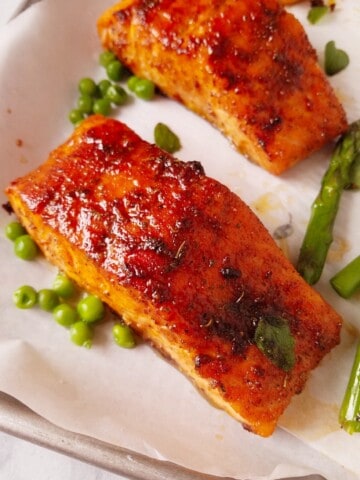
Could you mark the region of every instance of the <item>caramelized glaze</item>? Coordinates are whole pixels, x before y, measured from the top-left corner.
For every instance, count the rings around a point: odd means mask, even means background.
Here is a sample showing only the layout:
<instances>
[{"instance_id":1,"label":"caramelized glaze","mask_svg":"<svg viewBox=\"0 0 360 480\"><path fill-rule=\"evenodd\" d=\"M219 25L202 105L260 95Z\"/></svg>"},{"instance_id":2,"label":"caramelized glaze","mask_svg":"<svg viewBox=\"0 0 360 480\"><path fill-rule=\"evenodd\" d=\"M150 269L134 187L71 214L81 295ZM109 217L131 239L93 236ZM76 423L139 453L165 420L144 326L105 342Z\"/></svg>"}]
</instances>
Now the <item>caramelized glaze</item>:
<instances>
[{"instance_id":1,"label":"caramelized glaze","mask_svg":"<svg viewBox=\"0 0 360 480\"><path fill-rule=\"evenodd\" d=\"M166 95L176 99L217 126L241 152L273 173L279 174L320 148L346 130L347 123L344 111L317 62L316 54L299 22L281 6L278 0L199 0L195 2L180 0L132 0L120 2L106 11L98 20L98 29L103 46L111 50L136 74L153 80Z\"/></svg>"},{"instance_id":2,"label":"caramelized glaze","mask_svg":"<svg viewBox=\"0 0 360 480\"><path fill-rule=\"evenodd\" d=\"M338 341L341 319L301 278L282 254L262 225L246 205L224 186L207 176L198 162L181 162L157 147L142 140L121 122L94 116L83 122L67 142L51 153L48 162L28 175L11 183L7 192L13 208L50 260L91 292L101 297L145 338L149 340L180 367L211 400L239 419L248 429L265 436L272 432L278 419L293 395L301 390L309 372ZM281 317L287 320L296 342L296 366L287 374L270 362L253 343L254 331L259 319L269 316Z\"/></svg>"}]
</instances>

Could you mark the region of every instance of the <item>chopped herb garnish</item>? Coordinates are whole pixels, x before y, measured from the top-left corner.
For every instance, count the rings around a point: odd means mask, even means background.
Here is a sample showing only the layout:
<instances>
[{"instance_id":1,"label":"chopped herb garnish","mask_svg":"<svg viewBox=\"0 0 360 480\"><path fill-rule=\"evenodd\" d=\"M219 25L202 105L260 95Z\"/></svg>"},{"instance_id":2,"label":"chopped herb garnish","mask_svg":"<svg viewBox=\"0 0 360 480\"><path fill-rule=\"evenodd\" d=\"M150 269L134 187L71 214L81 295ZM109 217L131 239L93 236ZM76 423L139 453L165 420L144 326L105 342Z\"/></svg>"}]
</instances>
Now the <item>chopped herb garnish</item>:
<instances>
[{"instance_id":1,"label":"chopped herb garnish","mask_svg":"<svg viewBox=\"0 0 360 480\"><path fill-rule=\"evenodd\" d=\"M181 148L181 144L179 139L177 135L166 125L162 123L157 123L154 129L154 137L156 145L169 153L173 153L177 151Z\"/></svg>"},{"instance_id":2,"label":"chopped herb garnish","mask_svg":"<svg viewBox=\"0 0 360 480\"><path fill-rule=\"evenodd\" d=\"M329 7L325 6L315 6L309 9L308 16L307 15L308 20L311 24L315 24L319 22L319 20L325 16L329 11Z\"/></svg>"},{"instance_id":3,"label":"chopped herb garnish","mask_svg":"<svg viewBox=\"0 0 360 480\"><path fill-rule=\"evenodd\" d=\"M260 319L256 328L254 340L257 346L271 362L283 370L287 372L291 370L295 363L295 353L294 349L295 343L288 324L286 320L282 318L269 316L270 317L263 317Z\"/></svg>"},{"instance_id":4,"label":"chopped herb garnish","mask_svg":"<svg viewBox=\"0 0 360 480\"><path fill-rule=\"evenodd\" d=\"M348 54L343 50L337 48L334 41L329 41L325 47L325 71L327 75L331 76L336 74L345 69L348 65L350 61Z\"/></svg>"}]
</instances>

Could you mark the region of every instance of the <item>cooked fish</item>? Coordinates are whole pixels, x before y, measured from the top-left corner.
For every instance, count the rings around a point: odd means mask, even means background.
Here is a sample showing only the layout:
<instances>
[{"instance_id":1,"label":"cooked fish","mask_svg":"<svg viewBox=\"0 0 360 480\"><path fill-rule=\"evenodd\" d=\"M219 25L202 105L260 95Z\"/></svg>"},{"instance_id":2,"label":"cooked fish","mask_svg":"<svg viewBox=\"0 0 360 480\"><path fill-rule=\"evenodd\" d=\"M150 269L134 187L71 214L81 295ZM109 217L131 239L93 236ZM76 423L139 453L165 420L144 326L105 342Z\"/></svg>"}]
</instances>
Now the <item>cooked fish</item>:
<instances>
[{"instance_id":1,"label":"cooked fish","mask_svg":"<svg viewBox=\"0 0 360 480\"><path fill-rule=\"evenodd\" d=\"M280 0L280 3L284 5L291 5L297 3L299 3L304 0Z\"/></svg>"},{"instance_id":2,"label":"cooked fish","mask_svg":"<svg viewBox=\"0 0 360 480\"><path fill-rule=\"evenodd\" d=\"M320 148L348 128L345 113L317 62L316 54L299 22L281 6L278 0L201 0L190 2L182 0L123 0L105 12L98 20L98 29L102 45L116 54L135 74L152 80L163 93L179 101L220 129L231 141L238 150L272 173L279 174Z\"/></svg>"},{"instance_id":3,"label":"cooked fish","mask_svg":"<svg viewBox=\"0 0 360 480\"><path fill-rule=\"evenodd\" d=\"M65 143L52 152L44 164L29 174L12 182L6 191L14 211L50 261L64 271L85 289L101 298L141 335L175 363L213 403L235 417L249 430L263 436L270 435L292 396L301 391L310 372L338 342L341 318L300 276L278 248L264 227L248 207L226 187L205 175L200 163L179 161L156 146L144 141L121 122L93 115L81 124ZM253 338L258 322L268 318L285 320L294 343L294 365L285 369L260 349Z\"/></svg>"}]
</instances>

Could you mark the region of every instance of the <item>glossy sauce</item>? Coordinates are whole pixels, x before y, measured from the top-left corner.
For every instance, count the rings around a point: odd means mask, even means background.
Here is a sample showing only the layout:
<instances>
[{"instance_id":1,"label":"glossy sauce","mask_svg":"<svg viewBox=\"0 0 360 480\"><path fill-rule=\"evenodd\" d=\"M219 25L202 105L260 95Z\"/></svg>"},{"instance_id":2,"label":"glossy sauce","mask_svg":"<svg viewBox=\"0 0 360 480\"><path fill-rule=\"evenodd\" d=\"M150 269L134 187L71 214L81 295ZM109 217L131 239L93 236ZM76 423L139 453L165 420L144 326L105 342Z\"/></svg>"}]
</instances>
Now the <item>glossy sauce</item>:
<instances>
[{"instance_id":1,"label":"glossy sauce","mask_svg":"<svg viewBox=\"0 0 360 480\"><path fill-rule=\"evenodd\" d=\"M26 193L26 201L33 211L44 218L53 229L68 238L111 276L113 281L136 288L150 301L169 313L169 326L173 333L177 332L188 345L196 346L199 353L196 360L197 367L206 371L218 364L217 356L225 352L244 356L247 346L252 343L255 326L262 315L282 315L281 306L274 308L276 292L254 297L249 280L243 278L237 255L229 250L215 248L215 244L223 243L223 223L228 221L230 207L216 205L226 188L206 177L200 164L196 162L182 163L157 148L142 141L129 130L114 123L113 129L101 124L91 129L74 146L76 153L64 168L55 161L49 173L50 182L33 185L31 191ZM215 337L223 340L214 352L208 340ZM236 228L240 238L243 226L239 224ZM202 188L200 197L198 188L200 183Z\"/></svg>"},{"instance_id":2,"label":"glossy sauce","mask_svg":"<svg viewBox=\"0 0 360 480\"><path fill-rule=\"evenodd\" d=\"M272 432L279 416L287 406L293 394L301 391L308 373L339 340L340 318L298 275L276 246L270 235L247 206L224 186L205 175L198 162L181 162L157 147L142 140L122 123L99 116L91 116L81 124L67 142L51 153L47 162L26 176L11 183L7 191L15 211L50 259L71 276L83 280L90 292L109 300L110 305L166 354L170 355L191 378L224 408L228 404L252 430L266 436ZM295 340L296 362L294 368L287 373L274 365L253 343L254 330L259 319L268 316L286 318Z\"/></svg>"}]
</instances>

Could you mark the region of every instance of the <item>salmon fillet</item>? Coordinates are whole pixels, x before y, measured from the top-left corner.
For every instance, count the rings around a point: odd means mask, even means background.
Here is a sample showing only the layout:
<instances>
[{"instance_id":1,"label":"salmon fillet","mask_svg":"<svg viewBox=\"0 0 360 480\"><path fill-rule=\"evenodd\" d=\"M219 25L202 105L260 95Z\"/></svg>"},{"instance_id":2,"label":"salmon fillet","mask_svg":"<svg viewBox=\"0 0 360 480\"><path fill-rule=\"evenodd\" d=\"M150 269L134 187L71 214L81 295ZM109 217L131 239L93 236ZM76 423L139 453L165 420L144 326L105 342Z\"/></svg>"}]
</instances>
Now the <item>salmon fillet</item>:
<instances>
[{"instance_id":1,"label":"salmon fillet","mask_svg":"<svg viewBox=\"0 0 360 480\"><path fill-rule=\"evenodd\" d=\"M291 5L297 3L299 3L304 0L280 0L280 3L283 5Z\"/></svg>"},{"instance_id":2,"label":"salmon fillet","mask_svg":"<svg viewBox=\"0 0 360 480\"><path fill-rule=\"evenodd\" d=\"M205 175L199 162L181 162L159 148L144 141L121 122L93 115L83 122L65 143L51 153L47 161L33 172L12 182L7 189L8 198L16 214L51 262L64 271L82 287L101 298L144 338L175 363L213 403L233 416L251 431L263 436L270 435L292 396L301 391L311 369L338 343L341 318L300 276L278 248L264 227L248 207L226 187ZM285 319L294 339L295 365L287 372L262 352L254 341L254 332L259 320L272 317Z\"/></svg>"},{"instance_id":3,"label":"salmon fillet","mask_svg":"<svg viewBox=\"0 0 360 480\"><path fill-rule=\"evenodd\" d=\"M177 100L209 121L227 136L238 150L272 173L279 174L306 157L347 129L345 113L317 62L316 54L299 22L281 6L278 0L199 0L190 2L183 0L123 0L103 13L98 22L98 31L103 47L112 51L135 74L152 80L164 94Z\"/></svg>"}]
</instances>

